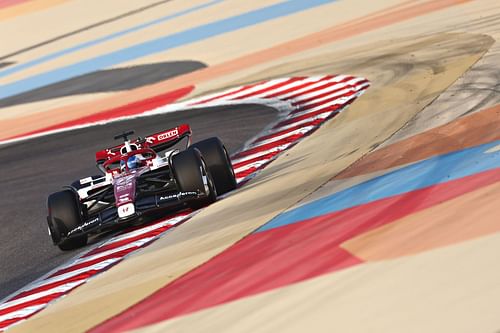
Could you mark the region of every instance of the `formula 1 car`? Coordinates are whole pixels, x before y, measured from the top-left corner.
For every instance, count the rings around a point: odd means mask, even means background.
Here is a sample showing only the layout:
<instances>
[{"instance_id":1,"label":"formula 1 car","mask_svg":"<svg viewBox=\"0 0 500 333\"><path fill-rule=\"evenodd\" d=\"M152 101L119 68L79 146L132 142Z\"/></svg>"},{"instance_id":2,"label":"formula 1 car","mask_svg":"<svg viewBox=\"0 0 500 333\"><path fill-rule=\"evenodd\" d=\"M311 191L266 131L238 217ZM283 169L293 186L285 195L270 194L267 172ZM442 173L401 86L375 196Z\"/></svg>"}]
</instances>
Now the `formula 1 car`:
<instances>
[{"instance_id":1,"label":"formula 1 car","mask_svg":"<svg viewBox=\"0 0 500 333\"><path fill-rule=\"evenodd\" d=\"M199 208L214 202L218 195L224 194L236 188L236 182L233 168L228 153L222 142L216 136L191 145L191 130L189 125L184 124L177 127L132 141L128 139L134 132L130 131L117 135L114 139L124 139L123 144L96 152L96 162L103 175L84 178L76 181L61 191L51 194L48 198L48 227L53 243L63 250L71 250L87 244L89 235L96 234L117 228L143 223L144 218L152 214Z\"/></svg>"}]
</instances>

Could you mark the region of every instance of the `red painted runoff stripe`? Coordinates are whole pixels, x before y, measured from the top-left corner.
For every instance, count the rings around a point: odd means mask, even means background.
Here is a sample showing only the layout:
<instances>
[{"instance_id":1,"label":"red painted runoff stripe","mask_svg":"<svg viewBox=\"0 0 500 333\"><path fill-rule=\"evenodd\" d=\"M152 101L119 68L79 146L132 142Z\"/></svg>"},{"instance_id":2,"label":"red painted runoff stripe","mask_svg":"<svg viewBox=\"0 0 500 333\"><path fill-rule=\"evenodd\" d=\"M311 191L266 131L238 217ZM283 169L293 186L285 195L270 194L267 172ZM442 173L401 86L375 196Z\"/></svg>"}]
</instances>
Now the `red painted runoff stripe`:
<instances>
[{"instance_id":1,"label":"red painted runoff stripe","mask_svg":"<svg viewBox=\"0 0 500 333\"><path fill-rule=\"evenodd\" d=\"M339 246L345 241L410 214L427 208L500 180L498 168L485 172L369 203L263 232L251 234L211 260L159 290L134 306L89 331L93 333L110 332L120 332L137 329L155 323L281 287L359 264L360 260L344 250Z\"/></svg>"},{"instance_id":2,"label":"red painted runoff stripe","mask_svg":"<svg viewBox=\"0 0 500 333\"><path fill-rule=\"evenodd\" d=\"M25 2L32 1L30 0L0 0L0 10L8 7L17 5L21 4Z\"/></svg>"},{"instance_id":3,"label":"red painted runoff stripe","mask_svg":"<svg viewBox=\"0 0 500 333\"><path fill-rule=\"evenodd\" d=\"M9 138L7 140L48 132L95 123L121 117L137 115L163 105L172 103L189 94L194 90L194 86L189 86L146 99L95 114L58 124Z\"/></svg>"}]
</instances>

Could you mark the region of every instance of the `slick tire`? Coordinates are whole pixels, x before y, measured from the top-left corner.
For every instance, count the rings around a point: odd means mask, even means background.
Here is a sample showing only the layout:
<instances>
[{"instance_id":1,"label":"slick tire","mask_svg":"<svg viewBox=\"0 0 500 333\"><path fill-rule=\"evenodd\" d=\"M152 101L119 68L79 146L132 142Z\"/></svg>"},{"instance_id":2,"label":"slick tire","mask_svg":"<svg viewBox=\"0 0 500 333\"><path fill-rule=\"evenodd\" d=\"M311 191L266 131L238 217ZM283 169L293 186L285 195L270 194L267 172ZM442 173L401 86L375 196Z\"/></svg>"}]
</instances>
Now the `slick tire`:
<instances>
[{"instance_id":1,"label":"slick tire","mask_svg":"<svg viewBox=\"0 0 500 333\"><path fill-rule=\"evenodd\" d=\"M231 191L235 189L237 185L233 168L227 151L220 139L216 137L212 137L196 143L190 146L190 149L195 149L199 150L205 161L212 176L218 194L221 195Z\"/></svg>"},{"instance_id":2,"label":"slick tire","mask_svg":"<svg viewBox=\"0 0 500 333\"><path fill-rule=\"evenodd\" d=\"M85 235L66 239L68 232L79 226L82 223L78 200L76 194L70 190L64 190L62 191L51 194L48 199L48 208L49 214L47 220L50 234L54 243L57 244L60 249L64 251L72 250L86 245L89 237Z\"/></svg>"},{"instance_id":3,"label":"slick tire","mask_svg":"<svg viewBox=\"0 0 500 333\"><path fill-rule=\"evenodd\" d=\"M198 192L204 193L206 197L196 199L189 202L189 206L194 209L197 209L212 203L216 201L217 194L213 179L199 151L195 149L189 149L176 154L172 158L172 170L180 191L185 192Z\"/></svg>"}]
</instances>

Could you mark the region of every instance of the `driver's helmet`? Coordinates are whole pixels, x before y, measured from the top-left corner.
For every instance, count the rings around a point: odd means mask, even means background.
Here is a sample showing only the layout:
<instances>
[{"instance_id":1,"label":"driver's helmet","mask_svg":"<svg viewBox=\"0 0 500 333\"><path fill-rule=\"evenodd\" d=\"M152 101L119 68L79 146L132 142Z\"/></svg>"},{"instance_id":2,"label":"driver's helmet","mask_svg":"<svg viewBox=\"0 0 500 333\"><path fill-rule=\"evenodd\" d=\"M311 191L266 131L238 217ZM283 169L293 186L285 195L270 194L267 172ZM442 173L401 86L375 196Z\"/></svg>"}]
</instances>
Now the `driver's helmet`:
<instances>
[{"instance_id":1,"label":"driver's helmet","mask_svg":"<svg viewBox=\"0 0 500 333\"><path fill-rule=\"evenodd\" d=\"M141 166L141 162L140 158L136 155L133 155L129 157L127 161L127 168L130 170L135 169Z\"/></svg>"}]
</instances>

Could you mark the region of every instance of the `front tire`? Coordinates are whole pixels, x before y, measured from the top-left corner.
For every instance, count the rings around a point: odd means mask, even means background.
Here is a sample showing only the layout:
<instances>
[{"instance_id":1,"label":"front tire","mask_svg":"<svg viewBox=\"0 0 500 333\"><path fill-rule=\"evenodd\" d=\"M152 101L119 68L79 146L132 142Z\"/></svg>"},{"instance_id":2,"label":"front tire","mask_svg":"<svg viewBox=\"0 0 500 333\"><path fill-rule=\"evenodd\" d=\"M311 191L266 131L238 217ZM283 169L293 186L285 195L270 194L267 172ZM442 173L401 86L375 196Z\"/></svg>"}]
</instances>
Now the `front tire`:
<instances>
[{"instance_id":1,"label":"front tire","mask_svg":"<svg viewBox=\"0 0 500 333\"><path fill-rule=\"evenodd\" d=\"M49 215L47 219L50 235L54 243L57 244L60 249L64 251L72 250L83 246L87 244L88 238L86 234L77 237L67 238L66 237L70 231L79 226L82 222L78 199L75 193L70 190L64 190L62 191L51 194L48 199L48 205Z\"/></svg>"},{"instance_id":2,"label":"front tire","mask_svg":"<svg viewBox=\"0 0 500 333\"><path fill-rule=\"evenodd\" d=\"M216 201L217 194L213 179L199 151L197 150L190 149L176 154L172 158L172 170L178 186L181 192L200 192L206 194L205 198L196 199L189 202L189 206L194 209L197 209L212 203Z\"/></svg>"},{"instance_id":3,"label":"front tire","mask_svg":"<svg viewBox=\"0 0 500 333\"><path fill-rule=\"evenodd\" d=\"M225 147L219 138L215 137L212 137L196 143L190 146L190 149L195 149L199 150L204 159L213 178L217 192L220 196L235 189L237 184L234 172L229 155Z\"/></svg>"}]
</instances>

